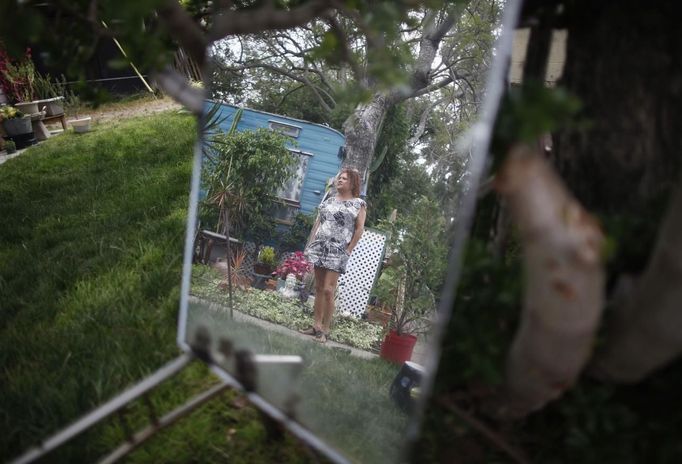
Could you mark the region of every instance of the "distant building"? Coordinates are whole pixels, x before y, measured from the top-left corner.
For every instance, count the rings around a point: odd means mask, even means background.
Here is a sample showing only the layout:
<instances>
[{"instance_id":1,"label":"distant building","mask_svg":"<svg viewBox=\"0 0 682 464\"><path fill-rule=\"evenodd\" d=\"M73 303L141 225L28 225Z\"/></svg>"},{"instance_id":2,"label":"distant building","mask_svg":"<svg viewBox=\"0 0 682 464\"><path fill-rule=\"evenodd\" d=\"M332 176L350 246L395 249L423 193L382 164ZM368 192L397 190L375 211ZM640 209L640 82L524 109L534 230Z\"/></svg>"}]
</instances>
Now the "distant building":
<instances>
[{"instance_id":1,"label":"distant building","mask_svg":"<svg viewBox=\"0 0 682 464\"><path fill-rule=\"evenodd\" d=\"M298 157L298 167L297 174L283 189L276 193L278 206L274 210L274 220L280 224L288 225L292 223L296 214L300 212L306 214L313 213L323 198L328 180L335 176L341 167L345 136L338 131L323 125L251 109L244 108L236 130L242 131L263 128L275 130L291 137L297 145L289 150ZM226 131L231 127L234 114L239 107L221 103L220 115L225 119L221 126Z\"/></svg>"}]
</instances>

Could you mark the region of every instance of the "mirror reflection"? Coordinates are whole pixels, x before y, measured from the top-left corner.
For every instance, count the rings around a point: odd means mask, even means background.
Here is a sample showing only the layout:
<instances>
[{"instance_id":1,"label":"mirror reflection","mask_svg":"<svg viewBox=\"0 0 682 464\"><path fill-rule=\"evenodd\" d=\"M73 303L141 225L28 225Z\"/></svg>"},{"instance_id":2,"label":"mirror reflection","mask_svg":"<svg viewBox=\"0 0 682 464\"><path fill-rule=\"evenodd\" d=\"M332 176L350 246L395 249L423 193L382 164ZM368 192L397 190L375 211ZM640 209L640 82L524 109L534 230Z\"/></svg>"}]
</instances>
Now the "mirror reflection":
<instances>
[{"instance_id":1,"label":"mirror reflection","mask_svg":"<svg viewBox=\"0 0 682 464\"><path fill-rule=\"evenodd\" d=\"M467 9L415 12L408 27L380 52L361 39L362 29L347 18L335 25L351 34L347 52L360 59L365 80L347 65L330 65L330 58L309 53L328 33L327 23L220 42L210 52L214 65L205 106L203 156L186 336L188 344L207 334L214 349L258 355L295 355L301 362L281 363L259 356L252 388L355 462L397 462L402 451L405 430L417 400L429 354L428 343L444 282L449 246L457 220L459 200L466 191L468 157L455 144L475 119L488 66L500 7L495 1L472 2ZM223 366L230 372L241 374L238 358L227 356ZM403 72L387 76L398 59L404 60Z\"/></svg>"}]
</instances>

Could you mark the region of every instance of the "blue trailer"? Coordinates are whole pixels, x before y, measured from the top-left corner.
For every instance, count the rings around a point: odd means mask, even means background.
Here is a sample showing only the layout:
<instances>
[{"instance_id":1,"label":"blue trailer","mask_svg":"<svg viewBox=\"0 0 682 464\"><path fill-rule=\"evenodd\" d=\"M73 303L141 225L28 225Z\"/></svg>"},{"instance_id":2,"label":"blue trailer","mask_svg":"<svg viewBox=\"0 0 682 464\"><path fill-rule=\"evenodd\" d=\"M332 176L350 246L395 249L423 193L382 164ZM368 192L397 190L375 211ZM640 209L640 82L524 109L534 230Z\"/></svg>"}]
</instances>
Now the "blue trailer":
<instances>
[{"instance_id":1,"label":"blue trailer","mask_svg":"<svg viewBox=\"0 0 682 464\"><path fill-rule=\"evenodd\" d=\"M243 112L237 126L237 130L241 131L265 128L278 131L290 137L296 143L291 145L290 151L298 157L297 175L281 190L275 194L278 206L274 209L273 218L278 224L289 225L297 213L312 214L323 197L328 180L336 175L341 166L345 137L339 131L323 125L247 108L243 108ZM222 103L219 110L222 121L221 126L225 131L229 130L238 107Z\"/></svg>"}]
</instances>

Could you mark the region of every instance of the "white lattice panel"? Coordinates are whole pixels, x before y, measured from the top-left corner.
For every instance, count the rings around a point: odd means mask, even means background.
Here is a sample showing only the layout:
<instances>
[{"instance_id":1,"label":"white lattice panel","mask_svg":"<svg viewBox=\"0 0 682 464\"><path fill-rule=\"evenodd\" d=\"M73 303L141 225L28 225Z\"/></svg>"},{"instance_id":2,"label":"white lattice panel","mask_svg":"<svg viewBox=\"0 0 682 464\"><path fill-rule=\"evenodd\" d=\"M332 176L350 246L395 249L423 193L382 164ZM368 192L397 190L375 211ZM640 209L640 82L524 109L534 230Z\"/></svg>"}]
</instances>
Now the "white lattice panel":
<instances>
[{"instance_id":1,"label":"white lattice panel","mask_svg":"<svg viewBox=\"0 0 682 464\"><path fill-rule=\"evenodd\" d=\"M386 239L385 235L371 230L366 229L349 259L345 273L340 276L339 281L337 304L337 310L344 314L359 318L365 313L374 281L382 261Z\"/></svg>"},{"instance_id":2,"label":"white lattice panel","mask_svg":"<svg viewBox=\"0 0 682 464\"><path fill-rule=\"evenodd\" d=\"M244 267L249 273L253 271L253 266L257 259L256 244L253 242L248 241L244 243L244 249L246 254L243 265Z\"/></svg>"}]
</instances>

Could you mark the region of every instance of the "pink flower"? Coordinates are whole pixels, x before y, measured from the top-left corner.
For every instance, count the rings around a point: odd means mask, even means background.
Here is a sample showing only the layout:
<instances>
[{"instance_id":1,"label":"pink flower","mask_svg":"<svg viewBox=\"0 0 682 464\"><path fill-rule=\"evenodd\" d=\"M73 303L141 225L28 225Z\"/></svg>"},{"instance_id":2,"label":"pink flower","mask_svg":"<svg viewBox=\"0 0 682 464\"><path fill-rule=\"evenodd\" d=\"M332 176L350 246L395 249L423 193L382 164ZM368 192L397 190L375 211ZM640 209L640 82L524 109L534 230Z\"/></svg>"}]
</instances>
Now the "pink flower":
<instances>
[{"instance_id":1,"label":"pink flower","mask_svg":"<svg viewBox=\"0 0 682 464\"><path fill-rule=\"evenodd\" d=\"M312 265L306 259L303 252L297 251L283 262L281 266L274 272L280 277L285 279L288 274L294 274L300 281L306 273L310 272Z\"/></svg>"}]
</instances>

